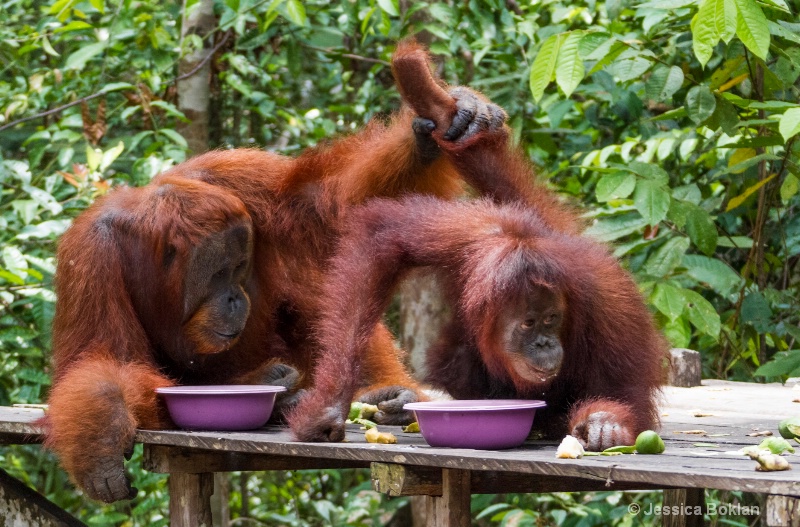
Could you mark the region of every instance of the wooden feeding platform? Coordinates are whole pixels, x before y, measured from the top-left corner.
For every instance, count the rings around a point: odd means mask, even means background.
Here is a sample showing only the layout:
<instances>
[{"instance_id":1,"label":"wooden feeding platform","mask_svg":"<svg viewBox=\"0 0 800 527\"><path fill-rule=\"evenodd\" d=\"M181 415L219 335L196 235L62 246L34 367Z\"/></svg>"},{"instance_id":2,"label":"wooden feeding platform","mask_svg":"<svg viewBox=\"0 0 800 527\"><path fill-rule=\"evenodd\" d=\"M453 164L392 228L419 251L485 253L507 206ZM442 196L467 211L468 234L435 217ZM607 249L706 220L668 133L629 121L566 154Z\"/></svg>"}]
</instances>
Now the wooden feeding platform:
<instances>
[{"instance_id":1,"label":"wooden feeding platform","mask_svg":"<svg viewBox=\"0 0 800 527\"><path fill-rule=\"evenodd\" d=\"M349 425L346 441L339 443L295 443L286 428L274 426L247 432L137 431L136 441L144 444L145 466L150 471L169 474L170 520L171 527L211 525L209 499L213 491L214 472L371 467L374 488L389 495L424 496L428 525L470 526L470 494L487 493L665 489L664 506L681 505L686 514L663 516L664 525L703 525L703 516L691 513L704 503L705 488L767 494L765 510L760 510L768 526L800 525L800 454L787 456L794 470L775 472L756 472L754 460L726 453L763 441L765 430L777 435L778 421L800 413L800 389L774 384L766 385L706 380L702 386L690 388L665 387L661 435L668 447L663 455L592 456L579 459L555 459L556 441L529 441L519 448L499 451L486 451L429 447L419 433L403 433L399 427L380 427L397 435L397 445L368 444L358 425ZM0 412L0 441L9 444L38 441L40 431L32 423L43 414L39 409L1 407ZM0 478L0 514L12 497L34 506L35 494L9 478ZM45 506L44 517L52 518L52 523L29 523L20 525L70 525Z\"/></svg>"}]
</instances>

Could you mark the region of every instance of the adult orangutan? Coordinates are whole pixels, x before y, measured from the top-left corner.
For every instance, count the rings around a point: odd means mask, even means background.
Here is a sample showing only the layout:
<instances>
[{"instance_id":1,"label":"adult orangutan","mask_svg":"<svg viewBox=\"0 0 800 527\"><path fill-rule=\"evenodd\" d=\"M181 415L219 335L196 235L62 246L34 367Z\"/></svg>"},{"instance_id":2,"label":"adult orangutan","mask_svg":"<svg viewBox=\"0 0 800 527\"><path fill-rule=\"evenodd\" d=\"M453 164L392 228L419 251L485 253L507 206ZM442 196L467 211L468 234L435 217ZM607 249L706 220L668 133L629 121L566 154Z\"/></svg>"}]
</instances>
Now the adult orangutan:
<instances>
[{"instance_id":1,"label":"adult orangutan","mask_svg":"<svg viewBox=\"0 0 800 527\"><path fill-rule=\"evenodd\" d=\"M576 213L539 182L521 152L508 147L506 134L497 131L454 143L434 134L434 139L463 177L488 198L478 203L452 203L429 197L405 197L400 203L377 199L351 213L348 233L344 236L328 276L318 336L323 356L316 370L314 388L293 411L289 421L298 440L337 441L344 437L344 419L359 373L371 371L364 361L371 355L365 346L370 330L381 317L398 282L411 267L428 266L438 272L454 314L438 343L427 352L427 381L458 398L543 398L549 406L535 420L552 434L573 433L591 450L632 443L638 432L657 425L656 399L666 353L666 342L656 329L632 279L602 246L580 236L581 224ZM423 94L437 92L435 85L414 86L416 97L406 96L421 116L436 115ZM377 404L384 412L399 412L404 402L401 398Z\"/></svg>"},{"instance_id":2,"label":"adult orangutan","mask_svg":"<svg viewBox=\"0 0 800 527\"><path fill-rule=\"evenodd\" d=\"M405 108L386 125L372 123L359 133L292 158L254 150L217 151L193 158L161 175L146 187L115 189L78 217L59 243L56 282L57 301L53 332L54 376L46 421L46 444L55 451L73 480L92 498L110 502L136 495L124 473L123 456L132 449L135 428L168 428L172 424L153 391L158 387L180 384L272 383L291 388L282 406L290 407L299 387L307 386L318 351L311 329L319 316L322 276L350 208L373 196L396 197L411 193L451 197L463 188L457 169L439 153L438 143L466 143L503 130L504 112L467 89L461 89L443 99L449 108L436 123L417 119ZM417 386L401 366L389 332L377 321L369 331L365 377L357 389L372 401L415 399ZM424 52L408 43L397 54L421 62L425 74L430 77ZM399 413L384 412L385 422L393 422Z\"/></svg>"}]
</instances>

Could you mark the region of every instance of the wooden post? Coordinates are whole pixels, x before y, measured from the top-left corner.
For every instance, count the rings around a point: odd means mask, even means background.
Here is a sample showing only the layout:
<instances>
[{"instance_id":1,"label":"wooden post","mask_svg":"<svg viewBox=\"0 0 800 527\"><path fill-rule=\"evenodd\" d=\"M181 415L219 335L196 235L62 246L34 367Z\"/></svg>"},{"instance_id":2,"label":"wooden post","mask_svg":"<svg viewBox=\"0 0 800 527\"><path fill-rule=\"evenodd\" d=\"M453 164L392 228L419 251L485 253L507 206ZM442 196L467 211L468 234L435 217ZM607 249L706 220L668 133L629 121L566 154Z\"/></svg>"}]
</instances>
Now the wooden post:
<instances>
[{"instance_id":1,"label":"wooden post","mask_svg":"<svg viewBox=\"0 0 800 527\"><path fill-rule=\"evenodd\" d=\"M677 515L669 514L662 515L662 522L663 527L702 527L704 523L705 500L704 489L692 488L663 490L663 507L681 507L682 513Z\"/></svg>"},{"instance_id":2,"label":"wooden post","mask_svg":"<svg viewBox=\"0 0 800 527\"><path fill-rule=\"evenodd\" d=\"M702 369L700 353L694 350L679 348L674 348L670 350L670 365L668 377L668 384L672 386L681 387L692 387L701 385L701 375Z\"/></svg>"},{"instance_id":3,"label":"wooden post","mask_svg":"<svg viewBox=\"0 0 800 527\"><path fill-rule=\"evenodd\" d=\"M171 473L168 482L170 501L169 511L170 517L170 527L212 527L212 518L210 500L214 490L214 478L213 473Z\"/></svg>"},{"instance_id":4,"label":"wooden post","mask_svg":"<svg viewBox=\"0 0 800 527\"><path fill-rule=\"evenodd\" d=\"M442 472L442 497L426 497L427 520L429 525L434 525L438 527L470 527L471 523L470 506L471 502L470 479L470 471L466 470L444 468Z\"/></svg>"},{"instance_id":5,"label":"wooden post","mask_svg":"<svg viewBox=\"0 0 800 527\"><path fill-rule=\"evenodd\" d=\"M768 495L766 501L766 510L763 519L768 527L800 527L800 498L792 496L772 495Z\"/></svg>"}]
</instances>

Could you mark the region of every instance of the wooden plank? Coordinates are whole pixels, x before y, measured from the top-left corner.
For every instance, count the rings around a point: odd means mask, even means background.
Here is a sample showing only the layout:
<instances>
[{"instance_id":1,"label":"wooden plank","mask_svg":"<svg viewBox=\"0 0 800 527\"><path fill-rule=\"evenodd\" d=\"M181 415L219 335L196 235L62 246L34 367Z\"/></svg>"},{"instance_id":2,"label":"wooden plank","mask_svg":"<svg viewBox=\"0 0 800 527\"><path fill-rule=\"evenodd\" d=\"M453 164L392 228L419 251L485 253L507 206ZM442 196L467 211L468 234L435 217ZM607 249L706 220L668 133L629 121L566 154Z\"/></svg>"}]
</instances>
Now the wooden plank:
<instances>
[{"instance_id":1,"label":"wooden plank","mask_svg":"<svg viewBox=\"0 0 800 527\"><path fill-rule=\"evenodd\" d=\"M772 495L767 497L766 504L766 510L763 520L768 527L800 527L800 498L793 496L786 496Z\"/></svg>"},{"instance_id":2,"label":"wooden plank","mask_svg":"<svg viewBox=\"0 0 800 527\"><path fill-rule=\"evenodd\" d=\"M389 463L482 471L509 472L625 483L637 488L657 487L672 488L696 487L790 495L800 494L800 482L793 476L794 472L756 472L752 461L743 456L737 457L722 454L726 450L736 450L742 446L758 444L762 438L745 435L761 421L744 424L737 428L703 426L712 430L724 430L735 435L715 438L673 433L669 428L663 432L667 445L667 453L657 456L628 455L609 457L602 456L571 460L555 459L556 442L542 441L530 442L519 448L501 451L484 451L428 447L419 434L405 434L397 427L384 427L398 436L398 445L367 444L356 424L348 428L346 442L333 444L305 443L292 442L290 433L282 428L268 428L257 432L225 433L216 432L138 431L137 438L148 443L184 446L188 448L274 455ZM719 443L717 449L693 446L699 441ZM789 457L789 461L800 471L800 461ZM689 426L680 423L674 426L685 431Z\"/></svg>"},{"instance_id":3,"label":"wooden plank","mask_svg":"<svg viewBox=\"0 0 800 527\"><path fill-rule=\"evenodd\" d=\"M149 471L159 473L188 473L287 470L338 468L365 468L369 466L369 461L309 458L293 456L269 455L261 455L215 450L202 450L162 445L145 444L143 451L143 467Z\"/></svg>"},{"instance_id":4,"label":"wooden plank","mask_svg":"<svg viewBox=\"0 0 800 527\"><path fill-rule=\"evenodd\" d=\"M189 473L170 473L168 485L170 501L169 509L170 521L170 527L213 527L210 500L214 490L214 479L212 473L193 474Z\"/></svg>"},{"instance_id":5,"label":"wooden plank","mask_svg":"<svg viewBox=\"0 0 800 527\"><path fill-rule=\"evenodd\" d=\"M705 499L705 491L701 488L689 488L687 489L677 489L665 490L663 494L663 507L673 511L678 510L679 514L662 514L662 523L663 527L702 527L704 523Z\"/></svg>"},{"instance_id":6,"label":"wooden plank","mask_svg":"<svg viewBox=\"0 0 800 527\"><path fill-rule=\"evenodd\" d=\"M594 457L577 460L556 460L554 454L557 441L531 441L519 448L502 451L430 448L419 434L404 434L399 428L385 427L398 437L398 445L367 444L357 426L348 427L346 442L333 444L297 443L286 428L270 426L256 431L238 432L137 431L136 440L151 445L230 453L216 459L212 466L209 456L197 462L188 461L194 456L185 452L152 469L163 471L237 470L248 467L275 469L303 466L367 466L372 462L469 470L478 473L518 473L521 478L549 476L576 485L610 481L611 488L694 487L800 496L800 484L795 475L800 468L800 459L787 458L795 467L794 471L765 473L755 472L753 462L743 457L727 456L724 452L759 443L763 438L747 436L755 431L771 430L776 433L778 420L799 411L800 390L775 384L765 385L704 380L703 386L692 388L666 387L662 435L667 445L667 452L660 456L636 456ZM0 437L12 442L23 442L26 437L35 440L41 431L35 421L43 415L40 409L0 408ZM692 430L706 431L704 435L683 433ZM695 445L701 443L714 443L714 447Z\"/></svg>"},{"instance_id":7,"label":"wooden plank","mask_svg":"<svg viewBox=\"0 0 800 527\"><path fill-rule=\"evenodd\" d=\"M662 490L662 488L646 485L632 485L624 483L568 477L559 477L487 471L471 471L470 487L472 494L569 492L613 490ZM371 463L371 476L373 489L391 496L414 496L419 495L442 496L442 469L431 467L402 465L386 463Z\"/></svg>"},{"instance_id":8,"label":"wooden plank","mask_svg":"<svg viewBox=\"0 0 800 527\"><path fill-rule=\"evenodd\" d=\"M429 525L434 525L438 527L471 527L471 521L470 507L471 501L470 476L469 471L457 469L442 469L442 497L431 496L426 498L427 506L427 520Z\"/></svg>"},{"instance_id":9,"label":"wooden plank","mask_svg":"<svg viewBox=\"0 0 800 527\"><path fill-rule=\"evenodd\" d=\"M48 500L40 494L0 469L0 517L3 521L3 525L19 527L86 527L86 525Z\"/></svg>"}]
</instances>

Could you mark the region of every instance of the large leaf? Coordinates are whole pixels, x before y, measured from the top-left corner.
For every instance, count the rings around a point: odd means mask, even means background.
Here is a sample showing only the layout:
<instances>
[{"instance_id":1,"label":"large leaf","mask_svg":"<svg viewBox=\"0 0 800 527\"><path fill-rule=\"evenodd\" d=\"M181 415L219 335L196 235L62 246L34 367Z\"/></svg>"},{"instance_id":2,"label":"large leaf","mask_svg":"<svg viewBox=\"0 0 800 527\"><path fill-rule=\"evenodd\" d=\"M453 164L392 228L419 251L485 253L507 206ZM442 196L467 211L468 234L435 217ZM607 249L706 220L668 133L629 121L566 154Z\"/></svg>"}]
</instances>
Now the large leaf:
<instances>
[{"instance_id":1,"label":"large leaf","mask_svg":"<svg viewBox=\"0 0 800 527\"><path fill-rule=\"evenodd\" d=\"M800 132L800 108L791 108L782 115L779 125L779 130L785 141L787 141L792 137Z\"/></svg>"},{"instance_id":2,"label":"large leaf","mask_svg":"<svg viewBox=\"0 0 800 527\"><path fill-rule=\"evenodd\" d=\"M602 202L606 202L612 199L620 199L628 197L634 190L636 183L636 177L628 171L618 171L613 173L604 175L598 182L595 191L598 201Z\"/></svg>"},{"instance_id":3,"label":"large leaf","mask_svg":"<svg viewBox=\"0 0 800 527\"><path fill-rule=\"evenodd\" d=\"M659 101L665 101L671 98L674 93L682 86L684 79L683 71L679 67L675 66L668 67L662 66L658 66L653 71L645 86L646 90L646 95L648 99Z\"/></svg>"},{"instance_id":4,"label":"large leaf","mask_svg":"<svg viewBox=\"0 0 800 527\"><path fill-rule=\"evenodd\" d=\"M683 258L683 264L687 269L687 274L702 284L710 286L714 291L721 295L725 296L730 294L742 286L743 280L733 269L720 260L700 255L685 255Z\"/></svg>"},{"instance_id":5,"label":"large leaf","mask_svg":"<svg viewBox=\"0 0 800 527\"><path fill-rule=\"evenodd\" d=\"M640 180L637 183L633 198L635 206L645 220L650 225L655 225L665 218L670 205L670 197L669 193L662 185L655 181L651 180Z\"/></svg>"},{"instance_id":6,"label":"large leaf","mask_svg":"<svg viewBox=\"0 0 800 527\"><path fill-rule=\"evenodd\" d=\"M682 292L686 303L685 308L687 311L690 322L700 331L718 340L721 327L721 323L719 315L712 304L697 292L685 289Z\"/></svg>"},{"instance_id":7,"label":"large leaf","mask_svg":"<svg viewBox=\"0 0 800 527\"><path fill-rule=\"evenodd\" d=\"M800 375L800 350L788 350L790 351L776 353L772 360L761 366L753 374L757 376L775 377L787 375L788 376L796 376Z\"/></svg>"},{"instance_id":8,"label":"large leaf","mask_svg":"<svg viewBox=\"0 0 800 527\"><path fill-rule=\"evenodd\" d=\"M769 50L770 38L770 34L768 21L761 8L755 0L735 0L737 11L737 19L736 34L750 51L763 60L765 61Z\"/></svg>"},{"instance_id":9,"label":"large leaf","mask_svg":"<svg viewBox=\"0 0 800 527\"><path fill-rule=\"evenodd\" d=\"M680 264L684 255L690 244L689 239L684 237L674 237L669 240L651 255L648 258L644 266L645 272L650 275L660 277L666 277Z\"/></svg>"},{"instance_id":10,"label":"large leaf","mask_svg":"<svg viewBox=\"0 0 800 527\"><path fill-rule=\"evenodd\" d=\"M583 233L598 241L605 242L613 241L643 229L648 223L638 215L633 213L600 219L586 229Z\"/></svg>"},{"instance_id":11,"label":"large leaf","mask_svg":"<svg viewBox=\"0 0 800 527\"><path fill-rule=\"evenodd\" d=\"M720 38L720 34L717 28L715 14L719 0L704 0L697 13L692 20L690 26L692 34L692 43L695 54L702 67L704 67L713 54L714 47L718 42Z\"/></svg>"},{"instance_id":12,"label":"large leaf","mask_svg":"<svg viewBox=\"0 0 800 527\"><path fill-rule=\"evenodd\" d=\"M554 77L562 35L552 35L543 43L533 63L530 74L530 88L533 98L537 102L541 99L547 86Z\"/></svg>"},{"instance_id":13,"label":"large leaf","mask_svg":"<svg viewBox=\"0 0 800 527\"><path fill-rule=\"evenodd\" d=\"M691 120L696 124L700 124L711 116L714 112L716 105L716 98L707 85L699 85L691 88L688 92L686 98L686 109Z\"/></svg>"},{"instance_id":14,"label":"large leaf","mask_svg":"<svg viewBox=\"0 0 800 527\"><path fill-rule=\"evenodd\" d=\"M750 324L760 333L765 333L774 329L772 322L773 313L767 301L761 292L755 291L748 294L742 302L741 313L741 319L743 323Z\"/></svg>"},{"instance_id":15,"label":"large leaf","mask_svg":"<svg viewBox=\"0 0 800 527\"><path fill-rule=\"evenodd\" d=\"M653 293L650 298L650 302L671 321L675 321L684 312L685 306L685 300L680 290L666 283L660 283L655 286Z\"/></svg>"},{"instance_id":16,"label":"large leaf","mask_svg":"<svg viewBox=\"0 0 800 527\"><path fill-rule=\"evenodd\" d=\"M699 207L690 205L686 212L686 221L685 226L687 233L692 241L699 250L705 254L710 256L716 248L718 235L714 222L707 211Z\"/></svg>"},{"instance_id":17,"label":"large leaf","mask_svg":"<svg viewBox=\"0 0 800 527\"><path fill-rule=\"evenodd\" d=\"M585 70L583 62L579 55L579 45L583 35L583 31L573 31L566 35L561 44L559 50L556 64L555 77L558 85L568 98L584 78Z\"/></svg>"},{"instance_id":18,"label":"large leaf","mask_svg":"<svg viewBox=\"0 0 800 527\"><path fill-rule=\"evenodd\" d=\"M103 52L106 46L106 42L98 42L91 44L83 45L69 56L66 60L64 68L68 70L72 69L79 70L83 69L86 63L86 62L99 55Z\"/></svg>"}]
</instances>

